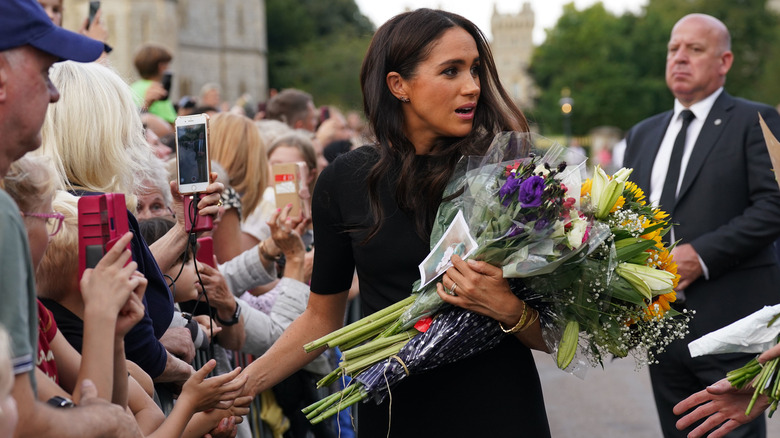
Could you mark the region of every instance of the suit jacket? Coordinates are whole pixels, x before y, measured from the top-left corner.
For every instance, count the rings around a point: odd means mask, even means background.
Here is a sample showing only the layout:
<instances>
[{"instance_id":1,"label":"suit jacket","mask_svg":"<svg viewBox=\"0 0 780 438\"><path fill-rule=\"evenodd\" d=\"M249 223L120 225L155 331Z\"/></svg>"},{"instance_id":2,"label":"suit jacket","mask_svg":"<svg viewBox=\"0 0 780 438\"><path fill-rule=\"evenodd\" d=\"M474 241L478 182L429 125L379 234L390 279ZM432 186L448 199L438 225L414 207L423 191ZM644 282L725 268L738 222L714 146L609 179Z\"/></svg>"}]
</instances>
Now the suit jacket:
<instances>
[{"instance_id":1,"label":"suit jacket","mask_svg":"<svg viewBox=\"0 0 780 438\"><path fill-rule=\"evenodd\" d=\"M709 270L709 281L699 277L686 291L687 306L698 311L691 324L691 335L698 336L726 325L764 306L780 303L780 272L772 245L780 234L780 194L758 119L759 112L773 131L780 134L780 117L775 109L769 106L733 97L723 91L714 104L697 139L686 169L674 209L675 237L681 244L691 243ZM642 121L629 131L626 138L625 166L635 168L630 178L648 193L653 163L673 113L668 111Z\"/></svg>"}]
</instances>

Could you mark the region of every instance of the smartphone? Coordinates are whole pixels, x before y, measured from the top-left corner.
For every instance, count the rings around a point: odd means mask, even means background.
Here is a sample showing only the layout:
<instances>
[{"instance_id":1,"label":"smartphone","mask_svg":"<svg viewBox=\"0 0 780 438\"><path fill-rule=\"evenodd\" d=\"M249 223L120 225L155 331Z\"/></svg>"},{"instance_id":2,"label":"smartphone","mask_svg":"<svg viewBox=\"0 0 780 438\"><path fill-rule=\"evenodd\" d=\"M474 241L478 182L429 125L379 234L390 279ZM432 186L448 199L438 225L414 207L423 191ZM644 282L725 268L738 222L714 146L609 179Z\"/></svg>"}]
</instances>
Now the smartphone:
<instances>
[{"instance_id":1,"label":"smartphone","mask_svg":"<svg viewBox=\"0 0 780 438\"><path fill-rule=\"evenodd\" d=\"M214 256L213 245L213 241L212 237L203 237L196 239L199 245L196 254L196 259L198 263L202 263L211 266L212 268L216 268L213 257Z\"/></svg>"},{"instance_id":2,"label":"smartphone","mask_svg":"<svg viewBox=\"0 0 780 438\"><path fill-rule=\"evenodd\" d=\"M94 20L96 14L99 9L100 9L101 3L100 1L90 1L89 4L89 11L88 20L86 28L89 29Z\"/></svg>"},{"instance_id":3,"label":"smartphone","mask_svg":"<svg viewBox=\"0 0 780 438\"><path fill-rule=\"evenodd\" d=\"M183 195L204 192L209 184L210 169L208 115L203 113L193 115L177 117L175 123L176 139L177 177L179 192Z\"/></svg>"},{"instance_id":4,"label":"smartphone","mask_svg":"<svg viewBox=\"0 0 780 438\"><path fill-rule=\"evenodd\" d=\"M310 217L310 213L307 208L308 204L303 201L309 197L308 188L305 182L306 181L307 167L305 163L301 162L296 162L292 163L279 163L272 166L273 179L276 204L277 208L283 208L292 203L292 208L289 214L292 217L299 217L302 213L304 217Z\"/></svg>"},{"instance_id":5,"label":"smartphone","mask_svg":"<svg viewBox=\"0 0 780 438\"><path fill-rule=\"evenodd\" d=\"M167 71L163 74L163 76L161 82L162 85L166 92L166 98L171 95L170 94L172 83L172 73Z\"/></svg>"},{"instance_id":6,"label":"smartphone","mask_svg":"<svg viewBox=\"0 0 780 438\"><path fill-rule=\"evenodd\" d=\"M79 279L86 268L94 268L106 252L110 250L115 244L129 229L125 199L124 195L120 193L107 193L101 195L80 197L78 201L78 230L79 252ZM129 242L126 249L131 250Z\"/></svg>"},{"instance_id":7,"label":"smartphone","mask_svg":"<svg viewBox=\"0 0 780 438\"><path fill-rule=\"evenodd\" d=\"M211 216L204 216L198 215L197 204L195 201L195 195L183 195L183 202L185 221L185 231L189 233L194 232L198 232L212 230L213 226L213 220Z\"/></svg>"}]
</instances>

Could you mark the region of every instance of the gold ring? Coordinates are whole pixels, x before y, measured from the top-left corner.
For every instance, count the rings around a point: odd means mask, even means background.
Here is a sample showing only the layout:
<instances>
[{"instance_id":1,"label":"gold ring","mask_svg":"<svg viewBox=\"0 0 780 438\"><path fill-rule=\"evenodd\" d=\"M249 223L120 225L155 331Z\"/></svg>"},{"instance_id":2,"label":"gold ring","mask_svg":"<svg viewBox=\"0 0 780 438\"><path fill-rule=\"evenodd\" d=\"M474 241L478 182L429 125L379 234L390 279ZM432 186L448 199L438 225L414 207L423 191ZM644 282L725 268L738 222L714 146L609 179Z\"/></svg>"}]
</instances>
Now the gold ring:
<instances>
[{"instance_id":1,"label":"gold ring","mask_svg":"<svg viewBox=\"0 0 780 438\"><path fill-rule=\"evenodd\" d=\"M223 206L223 202L220 200L222 199L220 199L217 204L218 207L222 207Z\"/></svg>"}]
</instances>

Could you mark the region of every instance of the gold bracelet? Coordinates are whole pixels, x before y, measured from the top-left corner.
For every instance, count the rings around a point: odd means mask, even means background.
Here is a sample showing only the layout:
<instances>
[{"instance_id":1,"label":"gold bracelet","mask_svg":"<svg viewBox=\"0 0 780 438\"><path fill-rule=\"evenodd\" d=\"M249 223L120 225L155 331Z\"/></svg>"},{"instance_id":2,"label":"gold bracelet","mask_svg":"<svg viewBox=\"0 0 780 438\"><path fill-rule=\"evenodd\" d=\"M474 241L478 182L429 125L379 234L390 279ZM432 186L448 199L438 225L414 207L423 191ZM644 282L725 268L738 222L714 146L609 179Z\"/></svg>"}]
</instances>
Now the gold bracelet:
<instances>
[{"instance_id":1,"label":"gold bracelet","mask_svg":"<svg viewBox=\"0 0 780 438\"><path fill-rule=\"evenodd\" d=\"M269 254L265 251L265 246L264 242L266 241L261 241L259 245L258 243L259 252L262 258L265 258L266 260L273 261L273 262L278 261L281 257L281 253L280 253L274 257Z\"/></svg>"},{"instance_id":2,"label":"gold bracelet","mask_svg":"<svg viewBox=\"0 0 780 438\"><path fill-rule=\"evenodd\" d=\"M534 309L531 310L535 313L534 314L529 320L527 324L521 329L517 332L522 332L528 329L529 328L539 319L540 315L538 311Z\"/></svg>"},{"instance_id":3,"label":"gold bracelet","mask_svg":"<svg viewBox=\"0 0 780 438\"><path fill-rule=\"evenodd\" d=\"M505 329L502 323L499 320L499 326L504 333L511 334L518 332L522 329L525 322L526 316L526 312L528 307L526 303L524 302L523 312L522 313L520 319L516 325L510 329Z\"/></svg>"}]
</instances>

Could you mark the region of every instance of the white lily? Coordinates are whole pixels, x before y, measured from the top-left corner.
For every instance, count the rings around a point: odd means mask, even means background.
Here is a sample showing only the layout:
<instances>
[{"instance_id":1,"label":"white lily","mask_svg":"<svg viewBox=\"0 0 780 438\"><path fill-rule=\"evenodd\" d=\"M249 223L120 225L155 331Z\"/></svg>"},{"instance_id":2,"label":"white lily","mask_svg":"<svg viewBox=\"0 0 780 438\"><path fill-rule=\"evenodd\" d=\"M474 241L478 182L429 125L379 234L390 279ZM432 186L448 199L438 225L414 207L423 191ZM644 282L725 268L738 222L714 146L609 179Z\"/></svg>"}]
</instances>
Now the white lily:
<instances>
[{"instance_id":1,"label":"white lily","mask_svg":"<svg viewBox=\"0 0 780 438\"><path fill-rule=\"evenodd\" d=\"M657 269L643 265L628 263L619 263L615 271L626 280L646 298L651 300L653 296L663 295L672 291L675 274L664 270Z\"/></svg>"},{"instance_id":2,"label":"white lily","mask_svg":"<svg viewBox=\"0 0 780 438\"><path fill-rule=\"evenodd\" d=\"M633 169L622 168L615 173L611 180L600 166L596 166L592 182L591 195L591 203L596 210L595 215L597 219L604 219L613 207L622 193L626 182Z\"/></svg>"}]
</instances>

